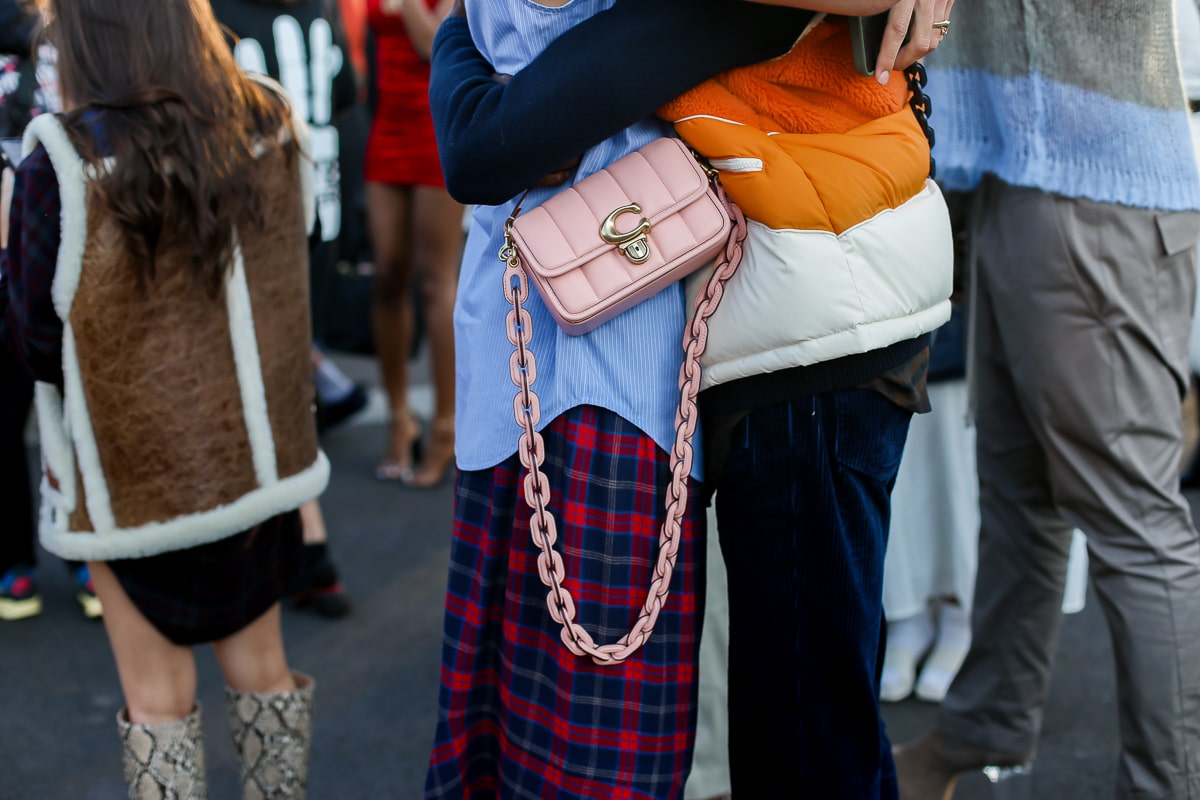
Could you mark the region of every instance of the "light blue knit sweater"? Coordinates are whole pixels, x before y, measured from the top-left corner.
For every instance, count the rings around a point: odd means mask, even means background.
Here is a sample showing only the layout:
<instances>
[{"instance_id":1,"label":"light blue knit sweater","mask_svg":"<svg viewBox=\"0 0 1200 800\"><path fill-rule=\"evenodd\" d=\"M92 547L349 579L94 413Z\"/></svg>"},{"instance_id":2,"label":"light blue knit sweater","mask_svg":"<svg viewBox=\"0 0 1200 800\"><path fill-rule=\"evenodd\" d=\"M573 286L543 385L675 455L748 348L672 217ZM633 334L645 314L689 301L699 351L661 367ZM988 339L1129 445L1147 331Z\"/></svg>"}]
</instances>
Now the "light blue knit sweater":
<instances>
[{"instance_id":1,"label":"light blue knit sweater","mask_svg":"<svg viewBox=\"0 0 1200 800\"><path fill-rule=\"evenodd\" d=\"M949 189L971 189L987 172L1009 183L1068 196L1162 210L1200 209L1200 178L1192 148L1188 115L1178 62L1172 0L966 0L955 5L951 33L927 62L937 138L935 152L939 179Z\"/></svg>"}]
</instances>

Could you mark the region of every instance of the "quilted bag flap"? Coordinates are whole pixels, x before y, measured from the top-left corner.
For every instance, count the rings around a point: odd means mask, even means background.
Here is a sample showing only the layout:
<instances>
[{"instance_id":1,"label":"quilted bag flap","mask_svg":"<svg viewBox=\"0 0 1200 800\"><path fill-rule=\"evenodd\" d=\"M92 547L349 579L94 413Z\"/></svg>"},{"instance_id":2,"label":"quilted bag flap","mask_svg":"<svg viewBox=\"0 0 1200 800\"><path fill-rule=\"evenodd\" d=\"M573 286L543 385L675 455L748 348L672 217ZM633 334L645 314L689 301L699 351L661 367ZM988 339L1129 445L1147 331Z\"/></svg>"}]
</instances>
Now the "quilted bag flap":
<instances>
[{"instance_id":1,"label":"quilted bag flap","mask_svg":"<svg viewBox=\"0 0 1200 800\"><path fill-rule=\"evenodd\" d=\"M712 213L682 214L690 222L681 239L678 230L663 231L656 242L655 225L676 215L706 195L710 183L704 170L681 141L664 137L620 159L516 218L512 235L529 267L546 278L561 276L619 248L602 237L601 230L607 223L612 232L625 233L649 223L646 238L650 251L642 267L652 270L682 255L683 251L704 241L722 227L721 212L715 206Z\"/></svg>"}]
</instances>

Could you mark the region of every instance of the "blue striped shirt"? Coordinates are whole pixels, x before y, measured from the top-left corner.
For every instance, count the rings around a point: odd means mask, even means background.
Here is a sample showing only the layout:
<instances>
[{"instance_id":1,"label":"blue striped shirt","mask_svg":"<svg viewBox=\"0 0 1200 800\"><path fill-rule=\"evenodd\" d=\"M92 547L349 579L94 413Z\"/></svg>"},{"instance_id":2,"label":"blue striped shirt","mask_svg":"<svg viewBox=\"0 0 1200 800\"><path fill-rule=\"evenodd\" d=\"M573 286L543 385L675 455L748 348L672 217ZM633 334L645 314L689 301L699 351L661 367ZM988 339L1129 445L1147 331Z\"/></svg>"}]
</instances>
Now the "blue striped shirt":
<instances>
[{"instance_id":1,"label":"blue striped shirt","mask_svg":"<svg viewBox=\"0 0 1200 800\"><path fill-rule=\"evenodd\" d=\"M535 390L541 400L541 428L571 407L587 404L607 408L636 425L666 451L673 443L683 331L686 320L683 288L676 284L585 335L572 337L562 332L533 291L529 305L533 329L532 350L538 363ZM496 256L502 245L504 223L517 198L498 206L476 207L465 250L454 317L456 341L457 460L461 470L489 469L515 453L519 432L512 409L516 388L508 373L512 348L504 331L508 307L502 291L503 264ZM548 43L575 24L611 6L615 0L575 0L559 8L542 7L529 0L473 0L467 6L472 36L479 51L500 73L515 74L536 57ZM646 118L585 152L574 180L581 179L670 130L662 121ZM532 189L523 208L536 207L559 189ZM698 477L702 460L698 451L692 474Z\"/></svg>"}]
</instances>

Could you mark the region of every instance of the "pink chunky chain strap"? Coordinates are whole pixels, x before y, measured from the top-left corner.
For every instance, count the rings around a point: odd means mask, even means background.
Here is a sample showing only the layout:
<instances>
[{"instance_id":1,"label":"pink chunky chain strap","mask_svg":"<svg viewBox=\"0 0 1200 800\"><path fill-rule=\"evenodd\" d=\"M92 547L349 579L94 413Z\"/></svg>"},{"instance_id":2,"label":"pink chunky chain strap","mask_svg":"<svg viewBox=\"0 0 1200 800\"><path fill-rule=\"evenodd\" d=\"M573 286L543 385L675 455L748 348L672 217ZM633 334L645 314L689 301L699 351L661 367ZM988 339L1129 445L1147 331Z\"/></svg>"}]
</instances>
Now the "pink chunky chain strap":
<instances>
[{"instance_id":1,"label":"pink chunky chain strap","mask_svg":"<svg viewBox=\"0 0 1200 800\"><path fill-rule=\"evenodd\" d=\"M715 191L734 223L732 233L704 289L696 301L696 313L684 333L685 358L680 371L680 403L676 418L676 437L670 455L671 483L659 543L659 554L644 606L630 631L615 644L597 645L589 633L576 622L575 603L564 583L565 574L562 557L553 549L557 538L556 520L547 509L551 501L549 482L541 469L544 459L543 439L535 429L540 419L540 402L531 387L536 378L536 362L529 346L532 336L531 316L523 306L529 298L529 282L519 254L508 232L519 207L506 224L506 238L499 255L505 263L504 295L513 308L506 317L507 336L515 349L510 359L511 377L519 390L514 399L515 420L522 429L518 445L519 459L528 472L524 480L524 497L531 511L531 540L540 551L538 569L541 580L548 587L547 606L554 621L562 625L562 641L573 654L591 657L598 665L615 665L624 661L648 639L666 599L680 544L681 521L687 505L688 481L693 461L692 441L698 417L695 400L701 381L700 358L706 347L709 317L715 312L722 296L724 284L734 273L741 259L747 224L741 211L727 198L721 186L714 182Z\"/></svg>"}]
</instances>

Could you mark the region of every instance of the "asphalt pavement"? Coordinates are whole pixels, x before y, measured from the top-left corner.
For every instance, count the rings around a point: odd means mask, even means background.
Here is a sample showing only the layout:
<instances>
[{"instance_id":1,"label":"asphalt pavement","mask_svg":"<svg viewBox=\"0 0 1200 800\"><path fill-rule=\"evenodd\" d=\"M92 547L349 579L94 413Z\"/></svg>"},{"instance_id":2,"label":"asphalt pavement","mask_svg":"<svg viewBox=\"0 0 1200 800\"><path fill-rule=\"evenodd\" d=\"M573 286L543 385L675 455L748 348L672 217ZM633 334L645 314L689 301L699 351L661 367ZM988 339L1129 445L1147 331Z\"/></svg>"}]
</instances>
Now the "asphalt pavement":
<instances>
[{"instance_id":1,"label":"asphalt pavement","mask_svg":"<svg viewBox=\"0 0 1200 800\"><path fill-rule=\"evenodd\" d=\"M333 621L290 610L284 614L285 641L292 665L317 677L316 720L309 788L311 800L419 798L434 725L441 633L441 616L453 501L450 482L421 492L378 481L372 475L386 434L382 401L377 392L366 414L327 434L322 443L333 464L332 482L322 501L330 531L332 551L356 607L351 617ZM115 716L122 703L117 676L101 624L84 620L73 598L66 570L46 553L38 570L46 608L39 618L0 625L0 800L117 800L125 796ZM1089 594L1085 609L1065 619L1037 764L1031 780L1005 794L996 793L981 775L963 779L955 800L1035 798L1039 800L1104 800L1111 797L1118 751L1110 641L1094 594ZM197 650L211 799L238 798L236 765L227 730L222 682L210 649ZM884 707L892 740L904 742L931 724L935 706L914 700ZM374 367L367 359L338 357L354 377L377 385ZM430 395L421 366L415 371L414 407L427 414ZM788 798L786 765L780 765L780 797Z\"/></svg>"}]
</instances>

